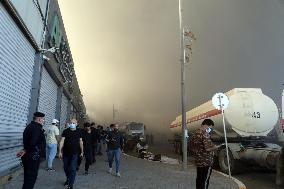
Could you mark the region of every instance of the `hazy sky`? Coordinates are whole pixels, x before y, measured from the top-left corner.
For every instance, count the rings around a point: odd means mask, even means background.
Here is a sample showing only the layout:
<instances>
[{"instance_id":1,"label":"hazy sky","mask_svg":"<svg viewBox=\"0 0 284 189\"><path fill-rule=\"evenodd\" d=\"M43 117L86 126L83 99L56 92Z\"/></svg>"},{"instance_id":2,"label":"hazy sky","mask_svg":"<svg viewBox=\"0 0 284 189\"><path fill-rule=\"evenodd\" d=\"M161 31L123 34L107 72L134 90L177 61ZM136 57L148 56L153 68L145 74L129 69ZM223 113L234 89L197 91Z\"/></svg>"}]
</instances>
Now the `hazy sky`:
<instances>
[{"instance_id":1,"label":"hazy sky","mask_svg":"<svg viewBox=\"0 0 284 189\"><path fill-rule=\"evenodd\" d=\"M178 1L167 0L125 0L121 1L105 0L101 1L97 0L88 0L78 1L72 0L64 1L59 1L63 18L75 65L76 73L78 77L80 87L82 91L89 116L102 123L112 121L112 115L113 103L117 110L116 117L116 121L134 121L145 122L149 127L153 125L158 126L162 125L167 128L170 121L174 119L179 110L179 90L180 68L178 60L179 58Z\"/></svg>"},{"instance_id":2,"label":"hazy sky","mask_svg":"<svg viewBox=\"0 0 284 189\"><path fill-rule=\"evenodd\" d=\"M180 79L179 44L178 0L59 0L64 23L75 64L75 68L81 90L83 94L88 113L90 117L101 123L110 123L112 119L112 107L114 103L116 110L116 121L136 121L143 122L150 127L160 128L167 130L170 123L180 112ZM284 5L283 0L184 0L185 25L190 25L197 38L196 42L193 47L192 65L187 68L187 94L188 98L187 109L209 100L214 93L221 91L225 92L235 87L261 87L265 93L279 100L281 85L284 73L283 65L284 55Z\"/></svg>"}]
</instances>

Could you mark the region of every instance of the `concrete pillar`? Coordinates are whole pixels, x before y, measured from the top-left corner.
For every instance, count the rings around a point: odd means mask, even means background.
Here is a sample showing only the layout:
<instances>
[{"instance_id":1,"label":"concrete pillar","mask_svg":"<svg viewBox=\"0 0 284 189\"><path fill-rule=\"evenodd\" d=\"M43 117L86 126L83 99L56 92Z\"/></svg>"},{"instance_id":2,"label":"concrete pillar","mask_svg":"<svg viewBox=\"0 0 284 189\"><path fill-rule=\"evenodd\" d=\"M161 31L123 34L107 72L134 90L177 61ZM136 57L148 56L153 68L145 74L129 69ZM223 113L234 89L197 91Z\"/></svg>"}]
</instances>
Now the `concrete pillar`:
<instances>
[{"instance_id":1,"label":"concrete pillar","mask_svg":"<svg viewBox=\"0 0 284 189\"><path fill-rule=\"evenodd\" d=\"M56 109L55 118L60 121L61 115L61 106L62 102L63 88L64 87L60 86L58 87L57 96Z\"/></svg>"},{"instance_id":2,"label":"concrete pillar","mask_svg":"<svg viewBox=\"0 0 284 189\"><path fill-rule=\"evenodd\" d=\"M37 111L39 95L40 91L41 73L43 62L42 56L41 53L36 53L35 56L35 61L33 74L32 83L31 94L29 110L28 119L28 123L30 123L32 121L33 117L33 113Z\"/></svg>"},{"instance_id":3,"label":"concrete pillar","mask_svg":"<svg viewBox=\"0 0 284 189\"><path fill-rule=\"evenodd\" d=\"M71 108L71 102L69 99L67 109L67 123L69 121L71 117L70 118Z\"/></svg>"}]
</instances>

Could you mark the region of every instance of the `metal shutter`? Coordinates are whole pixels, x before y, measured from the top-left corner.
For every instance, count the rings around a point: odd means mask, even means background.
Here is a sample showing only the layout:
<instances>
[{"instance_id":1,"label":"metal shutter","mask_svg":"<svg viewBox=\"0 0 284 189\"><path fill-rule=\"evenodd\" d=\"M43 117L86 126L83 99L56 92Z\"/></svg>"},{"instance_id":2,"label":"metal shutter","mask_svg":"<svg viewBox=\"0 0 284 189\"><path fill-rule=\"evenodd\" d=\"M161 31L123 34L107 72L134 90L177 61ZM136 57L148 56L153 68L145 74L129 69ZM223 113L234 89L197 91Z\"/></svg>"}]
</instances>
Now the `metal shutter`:
<instances>
[{"instance_id":1,"label":"metal shutter","mask_svg":"<svg viewBox=\"0 0 284 189\"><path fill-rule=\"evenodd\" d=\"M75 118L75 112L74 107L71 103L70 117L70 119Z\"/></svg>"},{"instance_id":2,"label":"metal shutter","mask_svg":"<svg viewBox=\"0 0 284 189\"><path fill-rule=\"evenodd\" d=\"M22 134L27 122L27 118L29 111L29 107L34 61L35 51L28 41L26 39L0 2L0 175L6 174L19 165L19 160L16 156L16 152L22 148Z\"/></svg>"},{"instance_id":3,"label":"metal shutter","mask_svg":"<svg viewBox=\"0 0 284 189\"><path fill-rule=\"evenodd\" d=\"M60 132L62 132L66 123L67 119L68 107L68 98L63 94L62 93L62 98L61 109L60 124Z\"/></svg>"},{"instance_id":4,"label":"metal shutter","mask_svg":"<svg viewBox=\"0 0 284 189\"><path fill-rule=\"evenodd\" d=\"M43 67L42 74L41 84L40 91L39 100L38 111L43 112L45 115L45 126L47 126L51 125L52 121L55 117L56 109L57 97L58 87L57 85L48 72L45 67Z\"/></svg>"}]
</instances>

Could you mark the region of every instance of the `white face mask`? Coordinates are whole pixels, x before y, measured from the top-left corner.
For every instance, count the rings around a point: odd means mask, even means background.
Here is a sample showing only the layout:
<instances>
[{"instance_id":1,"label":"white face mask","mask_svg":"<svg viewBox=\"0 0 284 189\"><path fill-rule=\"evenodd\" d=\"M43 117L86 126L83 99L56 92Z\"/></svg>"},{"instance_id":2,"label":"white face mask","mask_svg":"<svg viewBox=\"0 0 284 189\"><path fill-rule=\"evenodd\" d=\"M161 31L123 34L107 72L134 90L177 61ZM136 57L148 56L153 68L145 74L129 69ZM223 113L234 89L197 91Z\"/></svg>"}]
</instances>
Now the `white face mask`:
<instances>
[{"instance_id":1,"label":"white face mask","mask_svg":"<svg viewBox=\"0 0 284 189\"><path fill-rule=\"evenodd\" d=\"M206 131L209 135L212 130L211 128L207 128Z\"/></svg>"},{"instance_id":2,"label":"white face mask","mask_svg":"<svg viewBox=\"0 0 284 189\"><path fill-rule=\"evenodd\" d=\"M69 123L69 128L72 129L76 129L76 125L77 126L75 123L71 123L70 125Z\"/></svg>"}]
</instances>

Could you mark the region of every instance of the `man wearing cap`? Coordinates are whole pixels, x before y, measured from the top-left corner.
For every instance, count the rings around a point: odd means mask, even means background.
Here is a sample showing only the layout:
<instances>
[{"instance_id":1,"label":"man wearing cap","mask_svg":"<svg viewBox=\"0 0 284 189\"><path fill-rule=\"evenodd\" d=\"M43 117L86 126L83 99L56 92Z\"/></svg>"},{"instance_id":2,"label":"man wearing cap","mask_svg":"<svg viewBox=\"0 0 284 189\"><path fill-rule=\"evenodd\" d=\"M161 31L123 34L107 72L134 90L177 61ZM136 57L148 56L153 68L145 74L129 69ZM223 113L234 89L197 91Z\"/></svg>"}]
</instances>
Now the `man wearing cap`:
<instances>
[{"instance_id":1,"label":"man wearing cap","mask_svg":"<svg viewBox=\"0 0 284 189\"><path fill-rule=\"evenodd\" d=\"M47 167L47 171L55 171L52 166L54 158L55 158L57 151L57 144L59 141L59 130L57 126L57 124L60 122L56 119L53 119L52 121L52 125L48 126L45 131L46 143L46 153Z\"/></svg>"},{"instance_id":2,"label":"man wearing cap","mask_svg":"<svg viewBox=\"0 0 284 189\"><path fill-rule=\"evenodd\" d=\"M26 127L23 133L23 141L24 149L16 155L22 158L22 162L24 167L24 182L22 188L23 189L33 189L35 183L37 178L40 161L40 157L44 156L45 144L45 140L44 133L42 127L44 123L44 120L45 114L44 114L40 112L35 112L34 115L33 121Z\"/></svg>"}]
</instances>

